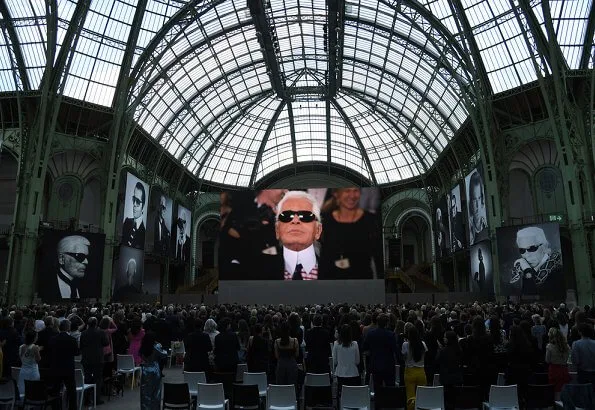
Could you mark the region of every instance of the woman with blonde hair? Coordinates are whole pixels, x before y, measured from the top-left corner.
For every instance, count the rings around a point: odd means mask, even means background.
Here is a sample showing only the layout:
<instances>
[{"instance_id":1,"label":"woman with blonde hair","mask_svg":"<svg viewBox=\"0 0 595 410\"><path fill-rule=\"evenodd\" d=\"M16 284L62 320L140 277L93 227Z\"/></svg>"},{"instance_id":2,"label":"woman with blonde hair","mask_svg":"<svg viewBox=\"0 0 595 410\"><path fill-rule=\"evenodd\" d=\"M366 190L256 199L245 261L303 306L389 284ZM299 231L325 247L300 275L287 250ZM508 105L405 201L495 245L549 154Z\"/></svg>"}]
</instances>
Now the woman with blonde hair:
<instances>
[{"instance_id":1,"label":"woman with blonde hair","mask_svg":"<svg viewBox=\"0 0 595 410\"><path fill-rule=\"evenodd\" d=\"M564 385L570 381L570 377L568 369L568 361L570 353L569 347L565 338L558 327L551 327L548 333L549 342L546 347L545 361L549 364L548 371L549 384L553 384L556 396L556 400L559 400L560 393Z\"/></svg>"}]
</instances>

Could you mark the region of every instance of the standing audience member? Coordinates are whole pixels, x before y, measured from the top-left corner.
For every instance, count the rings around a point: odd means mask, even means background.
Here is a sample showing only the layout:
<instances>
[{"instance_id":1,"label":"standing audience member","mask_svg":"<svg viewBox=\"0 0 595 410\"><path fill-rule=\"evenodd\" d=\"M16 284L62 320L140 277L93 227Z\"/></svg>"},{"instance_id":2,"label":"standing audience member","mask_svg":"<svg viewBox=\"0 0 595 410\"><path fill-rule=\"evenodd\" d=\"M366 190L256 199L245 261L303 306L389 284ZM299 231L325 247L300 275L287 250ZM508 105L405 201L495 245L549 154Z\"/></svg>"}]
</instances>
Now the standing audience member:
<instances>
[{"instance_id":1,"label":"standing audience member","mask_svg":"<svg viewBox=\"0 0 595 410\"><path fill-rule=\"evenodd\" d=\"M141 410L159 410L161 407L161 384L162 376L160 366L160 362L167 357L167 353L157 341L156 335L152 332L147 332L141 342L139 352L142 358L141 371L140 406Z\"/></svg>"},{"instance_id":2,"label":"standing audience member","mask_svg":"<svg viewBox=\"0 0 595 410\"><path fill-rule=\"evenodd\" d=\"M556 396L556 400L559 400L560 393L564 385L570 381L570 377L568 369L568 362L570 351L569 347L566 341L560 331L558 327L551 327L548 333L549 342L546 347L545 362L549 364L548 371L548 382L554 386Z\"/></svg>"},{"instance_id":3,"label":"standing audience member","mask_svg":"<svg viewBox=\"0 0 595 410\"><path fill-rule=\"evenodd\" d=\"M57 330L54 327L54 318L51 316L46 316L44 319L45 328L38 333L37 344L40 348L41 359L39 362L39 367L43 369L49 368L50 360L48 345L49 344L49 340L58 334Z\"/></svg>"},{"instance_id":4,"label":"standing audience member","mask_svg":"<svg viewBox=\"0 0 595 410\"><path fill-rule=\"evenodd\" d=\"M469 371L480 386L484 397L487 401L491 384L496 384L497 373L496 366L494 362L494 349L492 339L487 335L483 317L477 316L472 320L470 329L466 328L465 331L471 330L471 335L464 340L460 342L463 349L464 364L466 364Z\"/></svg>"},{"instance_id":5,"label":"standing audience member","mask_svg":"<svg viewBox=\"0 0 595 410\"><path fill-rule=\"evenodd\" d=\"M215 371L222 373L236 373L238 361L238 353L240 350L240 346L238 338L231 328L231 322L229 318L224 318L220 323L220 333L215 338L214 348L215 362Z\"/></svg>"},{"instance_id":6,"label":"standing audience member","mask_svg":"<svg viewBox=\"0 0 595 410\"><path fill-rule=\"evenodd\" d=\"M4 318L0 319L0 343L2 346L2 351L3 355L2 360L2 376L6 378L11 378L11 367L20 367L19 347L22 343L22 339L13 326L13 319L9 316Z\"/></svg>"},{"instance_id":7,"label":"standing audience member","mask_svg":"<svg viewBox=\"0 0 595 410\"><path fill-rule=\"evenodd\" d=\"M284 321L280 325L278 329L279 338L275 340L274 348L275 356L277 360L276 377L276 384L288 385L293 383L297 388L298 374L298 368L296 359L299 355L299 346L297 338L290 337L288 323Z\"/></svg>"},{"instance_id":8,"label":"standing audience member","mask_svg":"<svg viewBox=\"0 0 595 410\"><path fill-rule=\"evenodd\" d=\"M455 397L456 391L455 386L463 384L462 363L462 352L459 346L457 334L453 331L446 331L444 339L445 345L438 353L436 359L436 366L439 372L440 383L444 386L445 405L447 410L454 409Z\"/></svg>"},{"instance_id":9,"label":"standing audience member","mask_svg":"<svg viewBox=\"0 0 595 410\"><path fill-rule=\"evenodd\" d=\"M19 347L19 355L22 363L18 381L18 389L20 394L25 394L25 380L40 380L40 374L38 364L41 358L40 353L40 348L35 343L38 335L34 332L30 331L25 335L25 343Z\"/></svg>"},{"instance_id":10,"label":"standing audience member","mask_svg":"<svg viewBox=\"0 0 595 410\"><path fill-rule=\"evenodd\" d=\"M334 373L337 378L337 391L340 396L343 385L356 386L361 384L361 378L359 374L358 367L360 360L359 348L357 342L353 341L351 329L348 324L343 324L340 329L338 340L334 342L332 352Z\"/></svg>"},{"instance_id":11,"label":"standing audience member","mask_svg":"<svg viewBox=\"0 0 595 410\"><path fill-rule=\"evenodd\" d=\"M591 383L595 387L595 344L593 328L589 323L581 323L578 329L582 339L573 342L571 356L572 360L572 364L576 366L578 379L578 383L582 384L587 383Z\"/></svg>"},{"instance_id":12,"label":"standing audience member","mask_svg":"<svg viewBox=\"0 0 595 410\"><path fill-rule=\"evenodd\" d=\"M139 352L141 345L143 339L145 335L145 331L142 326L140 319L136 318L132 321L127 337L129 345L128 348L128 354L132 355L135 363L135 366L139 366L142 361L141 356Z\"/></svg>"},{"instance_id":13,"label":"standing audience member","mask_svg":"<svg viewBox=\"0 0 595 410\"><path fill-rule=\"evenodd\" d=\"M331 357L331 345L332 341L328 330L322 327L322 316L316 315L313 320L313 327L307 331L305 337L307 357L306 358L306 370L310 373L330 373L328 357Z\"/></svg>"},{"instance_id":14,"label":"standing audience member","mask_svg":"<svg viewBox=\"0 0 595 410\"><path fill-rule=\"evenodd\" d=\"M99 328L105 333L108 340L108 345L104 347L103 351L104 357L104 375L108 376L108 377L112 375L112 371L116 369L115 364L113 349L113 345L112 336L117 330L117 326L109 316L104 316L101 320L99 324Z\"/></svg>"},{"instance_id":15,"label":"standing audience member","mask_svg":"<svg viewBox=\"0 0 595 410\"><path fill-rule=\"evenodd\" d=\"M375 389L384 386L395 386L396 379L395 368L398 355L395 332L387 330L388 317L381 313L377 318L377 328L369 329L366 336L365 335L362 351L368 351L370 359L369 368L373 376L374 386Z\"/></svg>"},{"instance_id":16,"label":"standing audience member","mask_svg":"<svg viewBox=\"0 0 595 410\"><path fill-rule=\"evenodd\" d=\"M109 341L105 332L97 328L97 318L91 317L87 321L88 329L82 332L80 340L81 362L83 366L85 377L85 382L88 383L96 384L96 404L103 404L103 400L101 400L100 395L103 379L104 353L104 347L109 345Z\"/></svg>"},{"instance_id":17,"label":"standing audience member","mask_svg":"<svg viewBox=\"0 0 595 410\"><path fill-rule=\"evenodd\" d=\"M68 320L62 320L59 325L59 329L60 333L54 337L49 342L49 349L51 353L50 365L50 369L54 386L56 392L61 392L63 384L66 388L68 403L68 410L77 410L77 396L75 378L75 356L79 354L79 348L76 339L68 334L72 323Z\"/></svg>"},{"instance_id":18,"label":"standing audience member","mask_svg":"<svg viewBox=\"0 0 595 410\"><path fill-rule=\"evenodd\" d=\"M412 410L415 408L415 404L416 390L418 386L425 386L427 383L424 360L427 347L420 337L417 328L408 326L407 337L402 346L402 353L405 359L405 370L404 377L407 400L407 409Z\"/></svg>"},{"instance_id":19,"label":"standing audience member","mask_svg":"<svg viewBox=\"0 0 595 410\"><path fill-rule=\"evenodd\" d=\"M188 335L184 341L185 350L186 352L184 359L184 371L189 372L198 372L200 371L210 373L211 369L209 362L209 352L213 350L209 336L202 331L203 323L200 319L195 319L194 331Z\"/></svg>"},{"instance_id":20,"label":"standing audience member","mask_svg":"<svg viewBox=\"0 0 595 410\"><path fill-rule=\"evenodd\" d=\"M518 385L519 394L523 397L527 387L533 366L534 351L526 335L521 326L513 325L510 329L510 338L507 347L507 352L508 358L507 362L506 381L509 385L514 384Z\"/></svg>"},{"instance_id":21,"label":"standing audience member","mask_svg":"<svg viewBox=\"0 0 595 410\"><path fill-rule=\"evenodd\" d=\"M271 349L270 346L270 339L263 338L263 326L258 322L254 327L253 331L254 335L249 338L247 353L247 364L249 372L269 372L269 361Z\"/></svg>"}]
</instances>

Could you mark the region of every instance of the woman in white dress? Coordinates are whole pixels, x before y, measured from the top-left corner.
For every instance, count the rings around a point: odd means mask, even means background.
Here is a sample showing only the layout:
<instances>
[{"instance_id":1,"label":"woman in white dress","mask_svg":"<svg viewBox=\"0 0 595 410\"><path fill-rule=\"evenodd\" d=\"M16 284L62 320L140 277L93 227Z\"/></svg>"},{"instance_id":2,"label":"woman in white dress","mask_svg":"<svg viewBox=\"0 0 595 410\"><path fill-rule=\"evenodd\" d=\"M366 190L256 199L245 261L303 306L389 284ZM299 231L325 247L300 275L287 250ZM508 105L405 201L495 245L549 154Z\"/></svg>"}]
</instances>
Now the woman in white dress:
<instances>
[{"instance_id":1,"label":"woman in white dress","mask_svg":"<svg viewBox=\"0 0 595 410\"><path fill-rule=\"evenodd\" d=\"M25 394L25 380L33 380L37 381L40 380L40 376L38 364L41 358L40 353L40 348L35 343L37 339L37 333L33 331L28 331L25 336L25 343L19 347L19 354L22 364L18 381L18 389L20 394Z\"/></svg>"}]
</instances>

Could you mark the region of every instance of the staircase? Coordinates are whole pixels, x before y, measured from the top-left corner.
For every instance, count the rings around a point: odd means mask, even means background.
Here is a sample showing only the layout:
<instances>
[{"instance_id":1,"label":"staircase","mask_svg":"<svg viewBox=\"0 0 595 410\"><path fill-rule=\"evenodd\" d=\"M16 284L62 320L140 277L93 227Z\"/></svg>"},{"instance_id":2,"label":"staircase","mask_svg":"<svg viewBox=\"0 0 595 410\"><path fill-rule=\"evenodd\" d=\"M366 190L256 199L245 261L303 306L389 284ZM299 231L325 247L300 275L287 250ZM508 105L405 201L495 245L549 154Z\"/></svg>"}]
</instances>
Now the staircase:
<instances>
[{"instance_id":1,"label":"staircase","mask_svg":"<svg viewBox=\"0 0 595 410\"><path fill-rule=\"evenodd\" d=\"M413 265L406 270L405 273L414 283L414 289L418 292L424 293L445 292L449 291L448 287L441 283L435 283L432 278L432 265L425 263Z\"/></svg>"},{"instance_id":2,"label":"staircase","mask_svg":"<svg viewBox=\"0 0 595 410\"><path fill-rule=\"evenodd\" d=\"M396 268L397 269L387 270L385 273L385 281L394 282L394 288L402 292L415 292L415 284L413 280L400 269Z\"/></svg>"},{"instance_id":3,"label":"staircase","mask_svg":"<svg viewBox=\"0 0 595 410\"><path fill-rule=\"evenodd\" d=\"M209 294L218 287L218 280L219 274L217 268L213 268L205 270L203 275L196 279L194 283L186 286L180 287L176 290L176 294L187 293L200 293Z\"/></svg>"}]
</instances>

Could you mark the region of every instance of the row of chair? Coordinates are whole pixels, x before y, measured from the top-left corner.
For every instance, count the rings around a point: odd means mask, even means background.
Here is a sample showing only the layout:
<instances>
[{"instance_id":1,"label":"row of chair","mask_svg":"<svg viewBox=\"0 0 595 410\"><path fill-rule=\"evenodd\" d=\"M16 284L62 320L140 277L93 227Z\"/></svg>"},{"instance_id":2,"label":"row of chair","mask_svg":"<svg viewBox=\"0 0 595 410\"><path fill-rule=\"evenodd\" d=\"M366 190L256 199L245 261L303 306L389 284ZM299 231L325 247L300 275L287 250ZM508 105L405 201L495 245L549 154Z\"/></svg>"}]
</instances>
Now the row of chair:
<instances>
[{"instance_id":1,"label":"row of chair","mask_svg":"<svg viewBox=\"0 0 595 410\"><path fill-rule=\"evenodd\" d=\"M47 384L43 381L25 380L25 392L19 392L17 388L16 383L19 378L21 368L13 367L11 368L12 380L7 380L0 384L0 404L7 406L12 410L16 405L24 407L28 405L48 404L52 401L56 400L60 397L53 397L48 393ZM96 408L96 384L85 384L82 370L76 368L75 373L75 383L77 395L77 408L82 409L85 390L93 390L93 408Z\"/></svg>"}]
</instances>

